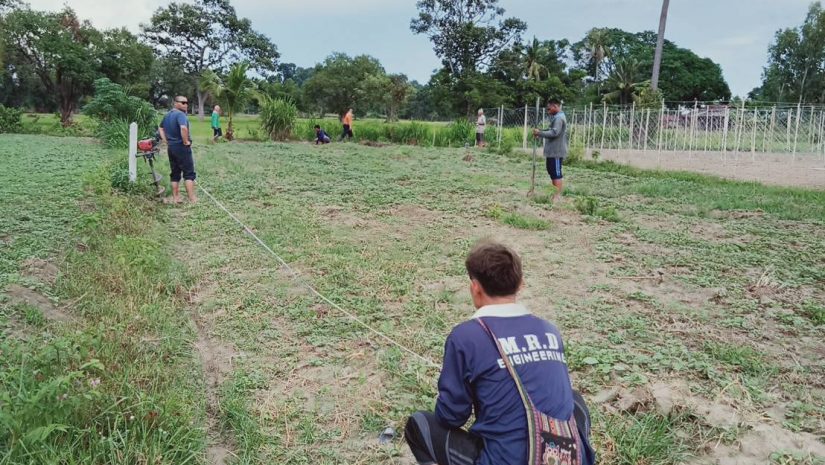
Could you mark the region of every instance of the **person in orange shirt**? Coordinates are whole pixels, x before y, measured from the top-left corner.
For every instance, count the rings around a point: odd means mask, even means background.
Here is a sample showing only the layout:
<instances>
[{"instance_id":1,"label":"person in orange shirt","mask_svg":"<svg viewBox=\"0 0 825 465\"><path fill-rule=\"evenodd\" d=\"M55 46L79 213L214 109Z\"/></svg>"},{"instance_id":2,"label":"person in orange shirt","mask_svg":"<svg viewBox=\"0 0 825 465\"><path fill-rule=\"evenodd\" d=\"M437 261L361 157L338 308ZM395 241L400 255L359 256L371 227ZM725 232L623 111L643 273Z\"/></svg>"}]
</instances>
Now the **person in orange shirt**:
<instances>
[{"instance_id":1,"label":"person in orange shirt","mask_svg":"<svg viewBox=\"0 0 825 465\"><path fill-rule=\"evenodd\" d=\"M339 140L346 138L352 139L354 136L352 128L353 120L353 110L350 108L341 120L343 125L343 132Z\"/></svg>"}]
</instances>

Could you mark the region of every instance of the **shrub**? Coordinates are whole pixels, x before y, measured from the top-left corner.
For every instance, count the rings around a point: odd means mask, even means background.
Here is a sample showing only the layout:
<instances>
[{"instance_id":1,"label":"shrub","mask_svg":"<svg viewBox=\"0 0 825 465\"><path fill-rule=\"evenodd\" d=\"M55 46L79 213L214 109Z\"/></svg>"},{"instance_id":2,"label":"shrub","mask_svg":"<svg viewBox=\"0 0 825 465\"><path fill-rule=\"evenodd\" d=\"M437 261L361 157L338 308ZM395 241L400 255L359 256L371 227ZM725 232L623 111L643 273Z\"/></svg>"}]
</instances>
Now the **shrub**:
<instances>
[{"instance_id":1,"label":"shrub","mask_svg":"<svg viewBox=\"0 0 825 465\"><path fill-rule=\"evenodd\" d=\"M149 137L156 131L157 113L149 103L136 97L129 96L122 87L106 78L102 78L95 81L95 95L91 102L84 107L83 112L94 119L97 123L95 135L103 141L107 146L122 148L128 146L128 127L131 122L137 123L140 138Z\"/></svg>"},{"instance_id":2,"label":"shrub","mask_svg":"<svg viewBox=\"0 0 825 465\"><path fill-rule=\"evenodd\" d=\"M579 163L583 160L584 156L585 149L584 145L579 143L575 143L570 145L565 163L569 165L575 165Z\"/></svg>"},{"instance_id":3,"label":"shrub","mask_svg":"<svg viewBox=\"0 0 825 465\"><path fill-rule=\"evenodd\" d=\"M487 148L489 152L495 153L499 155L503 155L505 156L510 155L514 152L515 145L514 141L508 138L503 138L500 144L497 142L490 142Z\"/></svg>"},{"instance_id":4,"label":"shrub","mask_svg":"<svg viewBox=\"0 0 825 465\"><path fill-rule=\"evenodd\" d=\"M6 107L0 104L0 133L14 133L22 131L22 125L21 120L22 112L18 109L10 107Z\"/></svg>"},{"instance_id":5,"label":"shrub","mask_svg":"<svg viewBox=\"0 0 825 465\"><path fill-rule=\"evenodd\" d=\"M606 221L613 222L619 222L620 218L614 206L601 207L599 201L596 197L586 196L576 198L575 203L575 208L582 214L594 218L599 218Z\"/></svg>"},{"instance_id":6,"label":"shrub","mask_svg":"<svg viewBox=\"0 0 825 465\"><path fill-rule=\"evenodd\" d=\"M275 99L266 98L262 103L260 111L260 115L261 125L264 131L273 140L288 140L292 135L298 113L296 105L291 100Z\"/></svg>"}]
</instances>

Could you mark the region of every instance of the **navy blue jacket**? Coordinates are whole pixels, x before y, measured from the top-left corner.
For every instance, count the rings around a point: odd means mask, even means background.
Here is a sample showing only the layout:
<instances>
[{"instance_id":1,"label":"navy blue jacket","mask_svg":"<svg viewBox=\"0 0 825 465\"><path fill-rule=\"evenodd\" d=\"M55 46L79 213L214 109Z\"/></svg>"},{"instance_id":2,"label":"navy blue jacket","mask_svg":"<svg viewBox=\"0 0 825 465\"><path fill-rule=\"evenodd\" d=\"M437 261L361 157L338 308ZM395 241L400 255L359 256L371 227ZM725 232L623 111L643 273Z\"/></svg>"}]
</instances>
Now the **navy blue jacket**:
<instances>
[{"instance_id":1,"label":"navy blue jacket","mask_svg":"<svg viewBox=\"0 0 825 465\"><path fill-rule=\"evenodd\" d=\"M485 306L477 311L473 319L454 327L446 342L443 368L438 383L439 392L435 412L437 418L446 425L456 428L463 426L474 410L476 419L469 432L484 438L484 447L478 465L523 465L527 463L528 449L527 422L523 404L513 381L494 343L475 318L482 318L500 341L516 369L535 405L542 412L552 417L565 420L570 418L574 409L573 395L560 332L554 325L529 313L526 308L518 304Z\"/></svg>"}]
</instances>

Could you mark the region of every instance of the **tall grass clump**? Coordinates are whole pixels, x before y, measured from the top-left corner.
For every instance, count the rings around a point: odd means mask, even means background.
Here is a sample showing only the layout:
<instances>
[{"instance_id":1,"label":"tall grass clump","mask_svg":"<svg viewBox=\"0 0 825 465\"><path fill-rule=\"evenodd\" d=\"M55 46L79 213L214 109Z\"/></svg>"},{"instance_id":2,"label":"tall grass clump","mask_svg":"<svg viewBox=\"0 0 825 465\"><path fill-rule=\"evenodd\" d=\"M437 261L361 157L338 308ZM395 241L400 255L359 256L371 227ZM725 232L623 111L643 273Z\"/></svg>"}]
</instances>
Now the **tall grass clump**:
<instances>
[{"instance_id":1,"label":"tall grass clump","mask_svg":"<svg viewBox=\"0 0 825 465\"><path fill-rule=\"evenodd\" d=\"M298 114L298 110L294 102L282 99L275 99L265 98L261 105L260 112L261 126L270 139L280 141L287 140L292 137Z\"/></svg>"},{"instance_id":2,"label":"tall grass clump","mask_svg":"<svg viewBox=\"0 0 825 465\"><path fill-rule=\"evenodd\" d=\"M452 147L461 146L466 144L473 145L475 142L474 137L475 127L469 120L460 119L451 123L439 132L440 137L436 137L441 142L436 145Z\"/></svg>"},{"instance_id":3,"label":"tall grass clump","mask_svg":"<svg viewBox=\"0 0 825 465\"><path fill-rule=\"evenodd\" d=\"M129 124L133 122L137 123L140 138L150 137L156 132L158 115L154 108L147 102L136 97L128 96L122 86L112 82L107 78L102 78L95 81L95 95L91 102L84 107L83 112L96 122L95 136L102 140L106 146L113 148L124 148L128 146L129 138Z\"/></svg>"}]
</instances>

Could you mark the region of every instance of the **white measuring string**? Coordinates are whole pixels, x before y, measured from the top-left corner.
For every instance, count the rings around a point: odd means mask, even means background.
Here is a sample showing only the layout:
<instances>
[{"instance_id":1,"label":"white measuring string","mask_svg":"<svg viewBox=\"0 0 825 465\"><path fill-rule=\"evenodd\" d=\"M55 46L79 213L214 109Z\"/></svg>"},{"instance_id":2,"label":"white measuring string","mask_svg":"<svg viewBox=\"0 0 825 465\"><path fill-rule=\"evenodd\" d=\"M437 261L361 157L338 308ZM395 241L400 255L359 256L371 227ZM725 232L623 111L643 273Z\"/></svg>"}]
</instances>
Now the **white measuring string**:
<instances>
[{"instance_id":1,"label":"white measuring string","mask_svg":"<svg viewBox=\"0 0 825 465\"><path fill-rule=\"evenodd\" d=\"M230 211L199 182L198 187L222 210L233 220L262 247L267 251L284 267L290 272L295 280L306 288L317 297L374 334L418 359L422 361L429 366L440 369L441 365L424 356L419 354L370 326L355 315L347 311L337 304L319 292L283 259L264 242L245 224Z\"/></svg>"}]
</instances>

